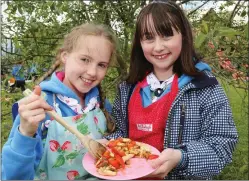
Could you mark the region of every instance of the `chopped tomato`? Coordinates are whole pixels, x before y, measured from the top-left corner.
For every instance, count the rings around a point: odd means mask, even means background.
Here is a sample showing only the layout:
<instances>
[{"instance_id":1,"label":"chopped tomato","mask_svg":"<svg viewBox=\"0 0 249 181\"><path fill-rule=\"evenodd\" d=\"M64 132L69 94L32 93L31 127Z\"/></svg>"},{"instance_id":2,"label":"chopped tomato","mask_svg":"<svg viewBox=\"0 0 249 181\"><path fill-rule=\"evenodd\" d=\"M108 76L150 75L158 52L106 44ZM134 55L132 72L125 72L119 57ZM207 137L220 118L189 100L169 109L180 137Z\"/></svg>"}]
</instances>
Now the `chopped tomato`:
<instances>
[{"instance_id":1,"label":"chopped tomato","mask_svg":"<svg viewBox=\"0 0 249 181\"><path fill-rule=\"evenodd\" d=\"M116 168L117 169L121 168L120 167L120 165L119 161L113 158L109 158L111 159L108 159L109 164Z\"/></svg>"},{"instance_id":2,"label":"chopped tomato","mask_svg":"<svg viewBox=\"0 0 249 181\"><path fill-rule=\"evenodd\" d=\"M118 152L116 148L112 147L111 150L114 154L118 154Z\"/></svg>"},{"instance_id":3,"label":"chopped tomato","mask_svg":"<svg viewBox=\"0 0 249 181\"><path fill-rule=\"evenodd\" d=\"M120 137L117 139L119 142L123 142L123 139L124 138Z\"/></svg>"},{"instance_id":4,"label":"chopped tomato","mask_svg":"<svg viewBox=\"0 0 249 181\"><path fill-rule=\"evenodd\" d=\"M103 155L103 157L107 158L108 160L111 156L110 155L110 151L106 150Z\"/></svg>"},{"instance_id":5,"label":"chopped tomato","mask_svg":"<svg viewBox=\"0 0 249 181\"><path fill-rule=\"evenodd\" d=\"M118 150L118 154L122 157L126 155L124 151L122 150Z\"/></svg>"},{"instance_id":6,"label":"chopped tomato","mask_svg":"<svg viewBox=\"0 0 249 181\"><path fill-rule=\"evenodd\" d=\"M128 150L129 149L135 146L136 144L136 142L135 141L131 141L128 145L127 148L128 146Z\"/></svg>"},{"instance_id":7,"label":"chopped tomato","mask_svg":"<svg viewBox=\"0 0 249 181\"><path fill-rule=\"evenodd\" d=\"M121 166L121 168L125 169L123 168L125 168L125 164L122 158L123 157L118 156L120 155L115 155L116 160L118 161Z\"/></svg>"},{"instance_id":8,"label":"chopped tomato","mask_svg":"<svg viewBox=\"0 0 249 181\"><path fill-rule=\"evenodd\" d=\"M159 155L152 154L150 155L149 155L148 159L150 160L155 159L159 157Z\"/></svg>"},{"instance_id":9,"label":"chopped tomato","mask_svg":"<svg viewBox=\"0 0 249 181\"><path fill-rule=\"evenodd\" d=\"M110 148L115 147L119 141L120 140L113 140L109 142L108 145Z\"/></svg>"},{"instance_id":10,"label":"chopped tomato","mask_svg":"<svg viewBox=\"0 0 249 181\"><path fill-rule=\"evenodd\" d=\"M122 157L123 156L125 156L125 152L121 150L117 150L117 149L113 147L112 149L111 147L112 152L116 155L118 155Z\"/></svg>"}]
</instances>

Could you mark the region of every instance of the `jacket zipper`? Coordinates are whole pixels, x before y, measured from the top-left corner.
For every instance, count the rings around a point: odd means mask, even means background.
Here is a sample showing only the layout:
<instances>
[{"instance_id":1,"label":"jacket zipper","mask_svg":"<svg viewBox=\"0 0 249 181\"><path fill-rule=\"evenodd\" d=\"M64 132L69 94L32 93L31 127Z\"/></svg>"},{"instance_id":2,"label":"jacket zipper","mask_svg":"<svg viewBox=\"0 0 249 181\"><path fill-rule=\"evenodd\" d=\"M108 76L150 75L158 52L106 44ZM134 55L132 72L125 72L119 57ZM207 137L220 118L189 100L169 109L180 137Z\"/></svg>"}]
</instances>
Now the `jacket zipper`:
<instances>
[{"instance_id":1,"label":"jacket zipper","mask_svg":"<svg viewBox=\"0 0 249 181\"><path fill-rule=\"evenodd\" d=\"M120 104L120 109L121 115L123 115L122 106L121 97L121 88L122 88L120 85L119 90L119 99L120 103L119 106ZM129 125L128 120L126 125L127 125L127 137L129 137L128 132L129 134ZM122 116L122 119L121 117L123 123L124 120L123 119L124 116ZM128 108L127 110L127 114L128 114ZM126 119L127 121L128 119L129 118ZM127 107L128 107L128 106L127 105ZM127 116L128 115L126 115L126 116Z\"/></svg>"},{"instance_id":2,"label":"jacket zipper","mask_svg":"<svg viewBox=\"0 0 249 181\"><path fill-rule=\"evenodd\" d=\"M129 137L129 122L128 111L128 107L131 96L133 91L135 87L135 85L131 85L131 87L129 89L128 93L127 97L128 95L127 100L126 114L127 113L125 116L126 116L126 120L125 118L126 121L127 131L127 137ZM123 115L122 111L121 100L121 86L119 90L120 98L120 106L121 114Z\"/></svg>"},{"instance_id":3,"label":"jacket zipper","mask_svg":"<svg viewBox=\"0 0 249 181\"><path fill-rule=\"evenodd\" d=\"M180 121L179 131L178 138L178 143L179 145L182 144L182 137L184 125L185 117L185 107L184 102L181 106L181 112L180 116L181 114Z\"/></svg>"},{"instance_id":4,"label":"jacket zipper","mask_svg":"<svg viewBox=\"0 0 249 181\"><path fill-rule=\"evenodd\" d=\"M169 146L170 141L171 137L171 123L172 117L171 119L172 113L173 108L180 99L182 96L188 89L186 87L186 90L182 90L182 92L180 92L180 93L177 97L175 101L173 103L169 111L168 121L166 125L166 129L165 131L169 134L164 134L167 135L166 144L165 142L165 147L168 148ZM185 114L184 112L184 116L185 118Z\"/></svg>"}]
</instances>

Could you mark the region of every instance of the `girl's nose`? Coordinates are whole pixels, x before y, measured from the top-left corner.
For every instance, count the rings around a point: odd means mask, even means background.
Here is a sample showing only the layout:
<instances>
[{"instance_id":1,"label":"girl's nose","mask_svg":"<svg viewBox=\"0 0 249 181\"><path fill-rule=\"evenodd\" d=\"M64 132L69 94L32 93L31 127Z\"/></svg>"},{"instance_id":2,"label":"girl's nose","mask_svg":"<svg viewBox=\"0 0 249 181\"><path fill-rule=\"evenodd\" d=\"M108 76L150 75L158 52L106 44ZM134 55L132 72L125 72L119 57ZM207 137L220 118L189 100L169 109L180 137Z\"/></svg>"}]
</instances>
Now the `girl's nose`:
<instances>
[{"instance_id":1,"label":"girl's nose","mask_svg":"<svg viewBox=\"0 0 249 181\"><path fill-rule=\"evenodd\" d=\"M159 38L156 38L154 48L155 51L159 52L165 49L164 41Z\"/></svg>"},{"instance_id":2,"label":"girl's nose","mask_svg":"<svg viewBox=\"0 0 249 181\"><path fill-rule=\"evenodd\" d=\"M90 66L87 68L87 74L91 76L91 77L95 77L97 73L97 69L96 66L92 66L94 65Z\"/></svg>"}]
</instances>

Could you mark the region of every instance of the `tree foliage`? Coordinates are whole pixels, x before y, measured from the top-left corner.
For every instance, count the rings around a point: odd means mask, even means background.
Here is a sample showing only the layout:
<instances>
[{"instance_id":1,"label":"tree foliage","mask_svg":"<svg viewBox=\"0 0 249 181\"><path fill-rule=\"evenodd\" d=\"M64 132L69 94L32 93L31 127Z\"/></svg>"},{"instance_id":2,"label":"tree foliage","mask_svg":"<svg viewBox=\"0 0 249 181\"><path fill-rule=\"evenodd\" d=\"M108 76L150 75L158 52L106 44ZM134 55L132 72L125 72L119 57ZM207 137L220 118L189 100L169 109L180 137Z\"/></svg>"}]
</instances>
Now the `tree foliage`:
<instances>
[{"instance_id":1,"label":"tree foliage","mask_svg":"<svg viewBox=\"0 0 249 181\"><path fill-rule=\"evenodd\" d=\"M43 74L44 68L48 69L51 65L53 61L58 47L63 39L64 35L71 30L71 28L82 23L91 21L99 23L103 23L113 28L119 40L118 55L117 61L108 73L107 79L104 83L106 87L113 87L120 79L125 77L128 72L130 51L135 25L136 17L140 9L149 2L145 0L103 1L84 1L80 0L76 1L28 1L17 0L13 1L1 2L7 4L7 8L5 12L7 16L3 21L2 30L2 36L11 39L16 50L15 52L8 52L5 47L1 47L2 52L7 52L8 56L2 56L2 67L8 66L22 60L28 68L35 62L38 64L38 71L39 75ZM233 1L228 1L221 6L219 13L211 10L201 19L197 19L202 7L204 7L210 1L206 0L199 4L196 8L185 12L192 22L195 33L195 44L198 49L204 56L207 61L211 62L217 73L218 76L223 75L228 76L232 79L232 72L227 72L219 66L221 57L217 56L217 51L223 50L224 54L224 59L228 58L236 68L246 76L246 67L245 67L247 56L248 24L233 21L236 16L247 17L246 4L242 1L235 2ZM178 5L191 4L195 3L187 0L177 1ZM234 5L234 9L230 11L225 10L225 7ZM214 48L210 48L210 43L214 44Z\"/></svg>"}]
</instances>

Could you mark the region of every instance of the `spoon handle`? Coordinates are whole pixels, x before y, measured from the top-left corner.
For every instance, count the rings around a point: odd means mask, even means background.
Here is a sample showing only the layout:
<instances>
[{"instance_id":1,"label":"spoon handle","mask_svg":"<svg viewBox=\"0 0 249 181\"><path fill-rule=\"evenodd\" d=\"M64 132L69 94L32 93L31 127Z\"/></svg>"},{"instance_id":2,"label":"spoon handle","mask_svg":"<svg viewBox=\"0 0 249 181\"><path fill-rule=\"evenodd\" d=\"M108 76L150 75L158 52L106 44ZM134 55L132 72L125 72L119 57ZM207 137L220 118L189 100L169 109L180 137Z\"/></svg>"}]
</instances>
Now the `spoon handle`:
<instances>
[{"instance_id":1,"label":"spoon handle","mask_svg":"<svg viewBox=\"0 0 249 181\"><path fill-rule=\"evenodd\" d=\"M48 115L49 115L55 119L53 120L55 120L59 123L64 127L78 138L81 140L82 139L86 138L86 136L85 136L76 129L70 125L58 114L53 110L51 111L46 111Z\"/></svg>"}]
</instances>

